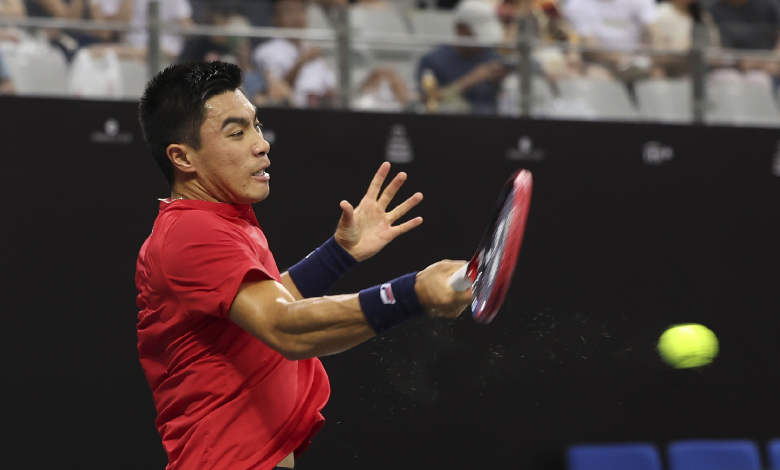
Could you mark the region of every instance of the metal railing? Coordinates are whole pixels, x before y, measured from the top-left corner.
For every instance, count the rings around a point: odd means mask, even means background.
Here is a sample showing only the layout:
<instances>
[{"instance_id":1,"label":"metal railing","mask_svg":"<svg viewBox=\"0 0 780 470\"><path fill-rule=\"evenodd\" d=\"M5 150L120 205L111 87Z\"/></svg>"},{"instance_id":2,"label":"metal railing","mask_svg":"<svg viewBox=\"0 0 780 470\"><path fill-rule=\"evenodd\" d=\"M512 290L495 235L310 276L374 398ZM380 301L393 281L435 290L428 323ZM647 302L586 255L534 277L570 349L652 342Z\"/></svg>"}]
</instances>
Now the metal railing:
<instances>
[{"instance_id":1,"label":"metal railing","mask_svg":"<svg viewBox=\"0 0 780 470\"><path fill-rule=\"evenodd\" d=\"M490 42L473 39L423 34L407 35L373 33L356 35L350 25L347 7L336 8L330 16L334 24L334 30L281 28L249 26L243 27L198 25L182 26L161 21L159 1L151 1L149 5L146 25L135 25L123 22L80 20L52 18L0 18L0 27L11 26L22 28L36 28L93 31L109 31L124 32L144 30L148 33L146 58L149 77L154 76L161 68L162 60L160 38L165 33L193 36L222 36L242 38L280 38L297 39L334 45L337 64L338 106L344 109L348 108L352 98L353 85L351 81L351 53L356 47L385 48L401 51L415 51L443 44L466 47L500 47L512 49L517 59L515 71L519 78L517 91L519 115L525 117L532 116L533 80L533 54L537 43L531 31L530 19L519 19L519 35L516 43ZM707 109L706 73L708 61L726 55L738 57L742 56L770 60L778 60L775 51L720 51L707 46L707 29L702 23L694 23L690 51L648 49L644 47L619 52L652 55L664 55L688 60L692 87L690 101L694 123L704 123ZM604 48L591 48L560 43L553 46L582 53L610 51Z\"/></svg>"}]
</instances>

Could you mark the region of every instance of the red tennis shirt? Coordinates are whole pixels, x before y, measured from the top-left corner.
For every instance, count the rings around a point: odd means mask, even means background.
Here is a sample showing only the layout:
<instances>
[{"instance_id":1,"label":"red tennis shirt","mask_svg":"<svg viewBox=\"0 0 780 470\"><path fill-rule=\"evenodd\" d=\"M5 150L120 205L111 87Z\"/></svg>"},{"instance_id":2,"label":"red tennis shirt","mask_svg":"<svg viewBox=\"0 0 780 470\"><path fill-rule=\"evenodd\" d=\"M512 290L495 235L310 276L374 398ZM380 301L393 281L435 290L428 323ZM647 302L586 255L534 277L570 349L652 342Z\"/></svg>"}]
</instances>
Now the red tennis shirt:
<instances>
[{"instance_id":1,"label":"red tennis shirt","mask_svg":"<svg viewBox=\"0 0 780 470\"><path fill-rule=\"evenodd\" d=\"M292 451L298 455L307 448L312 437L325 422L320 412L327 402L330 391L327 376L319 359L289 361L229 320L229 310L240 284L246 279L280 279L280 274L250 205L234 205L192 200L165 200L160 203L160 211L151 234L141 248L136 270L137 304L140 309L137 326L139 358L153 394L158 416L156 423L169 459L168 470L210 469L221 470L270 470Z\"/></svg>"}]
</instances>

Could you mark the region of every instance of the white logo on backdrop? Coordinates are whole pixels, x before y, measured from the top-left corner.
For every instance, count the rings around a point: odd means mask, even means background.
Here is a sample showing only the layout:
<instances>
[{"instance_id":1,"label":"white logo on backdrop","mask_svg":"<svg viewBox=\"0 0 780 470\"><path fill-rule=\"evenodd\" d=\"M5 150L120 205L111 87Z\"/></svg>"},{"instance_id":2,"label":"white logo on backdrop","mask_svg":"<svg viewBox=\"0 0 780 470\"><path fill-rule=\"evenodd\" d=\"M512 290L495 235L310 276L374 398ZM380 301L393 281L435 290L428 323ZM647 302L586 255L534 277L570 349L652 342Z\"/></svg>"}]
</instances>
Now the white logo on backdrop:
<instances>
[{"instance_id":1,"label":"white logo on backdrop","mask_svg":"<svg viewBox=\"0 0 780 470\"><path fill-rule=\"evenodd\" d=\"M674 156L674 152L673 148L656 141L651 141L644 144L642 152L644 162L649 165L659 165L666 161L672 160Z\"/></svg>"},{"instance_id":2,"label":"white logo on backdrop","mask_svg":"<svg viewBox=\"0 0 780 470\"><path fill-rule=\"evenodd\" d=\"M410 163L413 159L413 150L405 128L402 124L396 124L391 127L386 147L385 159L392 163Z\"/></svg>"},{"instance_id":3,"label":"white logo on backdrop","mask_svg":"<svg viewBox=\"0 0 780 470\"><path fill-rule=\"evenodd\" d=\"M276 140L276 135L274 131L269 129L263 129L262 131L264 139L270 144L274 144Z\"/></svg>"},{"instance_id":4,"label":"white logo on backdrop","mask_svg":"<svg viewBox=\"0 0 780 470\"><path fill-rule=\"evenodd\" d=\"M506 151L506 158L510 160L537 161L543 160L545 157L545 152L541 149L535 149L531 137L527 136L523 136L518 139L517 148L511 148Z\"/></svg>"},{"instance_id":5,"label":"white logo on backdrop","mask_svg":"<svg viewBox=\"0 0 780 470\"><path fill-rule=\"evenodd\" d=\"M133 136L131 132L120 132L120 126L118 120L110 118L105 121L103 131L96 131L91 133L90 138L91 142L100 143L128 144L133 141Z\"/></svg>"},{"instance_id":6,"label":"white logo on backdrop","mask_svg":"<svg viewBox=\"0 0 780 470\"><path fill-rule=\"evenodd\" d=\"M779 140L777 147L777 149L773 157L772 166L772 174L776 176L780 177L780 142Z\"/></svg>"}]
</instances>

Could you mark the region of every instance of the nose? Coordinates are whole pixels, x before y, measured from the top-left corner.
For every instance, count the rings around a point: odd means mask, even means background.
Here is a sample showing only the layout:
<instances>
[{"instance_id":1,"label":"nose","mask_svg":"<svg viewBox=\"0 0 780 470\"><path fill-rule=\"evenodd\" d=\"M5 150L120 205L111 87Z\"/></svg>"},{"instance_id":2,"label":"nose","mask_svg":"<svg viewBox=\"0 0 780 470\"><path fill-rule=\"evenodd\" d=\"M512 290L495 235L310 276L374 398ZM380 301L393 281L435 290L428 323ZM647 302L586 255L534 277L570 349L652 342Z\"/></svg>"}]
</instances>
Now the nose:
<instances>
[{"instance_id":1,"label":"nose","mask_svg":"<svg viewBox=\"0 0 780 470\"><path fill-rule=\"evenodd\" d=\"M257 136L259 137L259 141L255 143L252 149L252 152L255 157L260 157L267 156L270 151L270 144L261 136Z\"/></svg>"}]
</instances>

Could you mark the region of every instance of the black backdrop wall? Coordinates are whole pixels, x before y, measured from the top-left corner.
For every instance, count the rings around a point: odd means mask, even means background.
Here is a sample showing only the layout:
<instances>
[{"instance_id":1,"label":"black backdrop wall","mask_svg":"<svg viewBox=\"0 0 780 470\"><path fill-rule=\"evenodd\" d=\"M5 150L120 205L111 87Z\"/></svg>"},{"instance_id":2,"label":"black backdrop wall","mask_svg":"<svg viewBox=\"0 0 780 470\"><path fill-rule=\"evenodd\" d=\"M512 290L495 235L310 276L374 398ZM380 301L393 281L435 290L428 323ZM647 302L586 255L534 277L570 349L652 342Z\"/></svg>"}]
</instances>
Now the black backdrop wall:
<instances>
[{"instance_id":1,"label":"black backdrop wall","mask_svg":"<svg viewBox=\"0 0 780 470\"><path fill-rule=\"evenodd\" d=\"M416 212L426 222L345 277L337 292L355 291L445 258L467 258L478 241L503 181L519 166L535 172L535 193L520 263L505 308L490 326L477 326L467 316L454 321L419 320L344 353L323 359L334 388L324 427L296 469L541 469L562 467L564 446L574 442L648 440L663 444L672 439L696 437L749 437L761 441L780 436L779 376L780 186L777 130L528 121L503 119L263 110L266 136L273 137L271 197L255 207L282 270L291 265L333 233L341 199L357 202L382 159L414 159L393 168L411 174L402 196L420 190L426 198ZM134 261L167 188L145 149L136 120L137 104L4 98L0 102L3 176L3 335L6 468L163 469L166 460L153 423L156 414L135 350ZM716 331L722 352L713 365L699 370L673 370L659 360L654 346L664 328L680 322L701 322Z\"/></svg>"}]
</instances>

